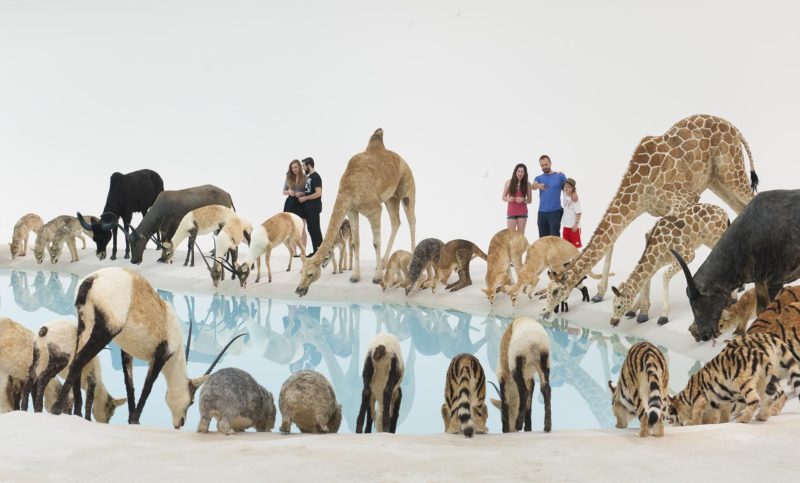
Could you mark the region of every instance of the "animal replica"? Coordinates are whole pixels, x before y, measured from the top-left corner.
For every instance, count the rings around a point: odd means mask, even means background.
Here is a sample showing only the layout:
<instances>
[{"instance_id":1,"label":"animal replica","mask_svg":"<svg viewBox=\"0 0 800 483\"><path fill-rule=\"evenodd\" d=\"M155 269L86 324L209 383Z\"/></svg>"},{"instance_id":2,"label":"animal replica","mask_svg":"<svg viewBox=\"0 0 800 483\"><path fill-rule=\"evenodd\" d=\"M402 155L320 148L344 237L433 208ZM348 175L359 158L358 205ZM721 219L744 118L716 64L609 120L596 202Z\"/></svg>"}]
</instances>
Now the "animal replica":
<instances>
[{"instance_id":1,"label":"animal replica","mask_svg":"<svg viewBox=\"0 0 800 483\"><path fill-rule=\"evenodd\" d=\"M646 235L645 249L636 266L626 281L621 284L619 288L611 287L615 297L612 304L613 311L610 322L612 326L617 326L622 315L633 317L638 309L637 322L641 323L649 320L650 296L650 280L660 268L670 265L663 275L663 305L661 315L658 319L658 325L665 325L669 320L669 283L673 276L682 269L669 250L674 249L690 263L694 258L696 249L702 245L713 248L725 232L730 223L726 211L717 206L709 204L691 204L682 211L662 217Z\"/></svg>"},{"instance_id":2,"label":"animal replica","mask_svg":"<svg viewBox=\"0 0 800 483\"><path fill-rule=\"evenodd\" d=\"M406 295L413 291L423 288L433 287L435 283L435 268L439 261L445 244L440 240L433 238L426 238L419 243L414 250L412 258L410 263L407 277L408 281L406 288ZM420 276L424 270L429 276L423 280Z\"/></svg>"},{"instance_id":3,"label":"animal replica","mask_svg":"<svg viewBox=\"0 0 800 483\"><path fill-rule=\"evenodd\" d=\"M533 317L523 316L513 320L506 329L500 342L500 356L496 375L500 386L500 400L492 399L492 404L501 410L502 428L503 433L523 430L532 431L531 414L532 399L535 386L534 374L538 374L541 386L540 390L544 400L544 432L551 431L551 390L549 382L550 364L549 360L550 342L546 331Z\"/></svg>"},{"instance_id":4,"label":"animal replica","mask_svg":"<svg viewBox=\"0 0 800 483\"><path fill-rule=\"evenodd\" d=\"M797 396L800 392L800 366L790 348L779 335L768 333L750 333L741 336L737 336L728 343L727 347L734 349L741 347L754 350L760 350L766 354L778 380L787 382L790 395ZM778 383L776 393L773 397L773 408L772 415L779 414L786 400L786 395Z\"/></svg>"},{"instance_id":5,"label":"animal replica","mask_svg":"<svg viewBox=\"0 0 800 483\"><path fill-rule=\"evenodd\" d=\"M528 241L522 233L513 230L503 229L496 233L490 241L487 258L487 270L485 278L486 288L482 289L490 303L494 303L495 295L501 290L507 292L514 283L511 277L510 267L513 265L519 279L523 267L522 256L528 248Z\"/></svg>"},{"instance_id":6,"label":"animal replica","mask_svg":"<svg viewBox=\"0 0 800 483\"><path fill-rule=\"evenodd\" d=\"M388 260L400 223L399 209L402 204L409 225L412 251L415 247L415 187L414 178L410 168L400 156L385 148L383 140L383 129L377 129L370 138L365 152L357 154L350 159L340 180L338 192L326 233L322 243L313 256L304 260L300 281L295 293L301 296L306 295L310 285L320 278L321 264L332 248L336 233L347 215L351 223L355 265L349 281L357 282L361 279L360 262L360 248L358 215L362 213L368 220L371 227L376 256L376 267L372 280L376 285L381 279L383 265ZM390 218L391 234L382 259L380 254L381 242L381 204L385 204Z\"/></svg>"},{"instance_id":7,"label":"animal replica","mask_svg":"<svg viewBox=\"0 0 800 483\"><path fill-rule=\"evenodd\" d=\"M675 396L670 396L669 410L671 424L680 426L701 424L710 419L706 413L707 405L719 411L719 415L711 419L710 422L726 422L729 414L736 416L736 407L743 407L738 416L738 422L750 423L756 410L760 407L757 419L763 421L769 418L773 404L768 404L776 394L779 387L775 373L768 356L764 351L738 347L726 347L698 372L691 376L686 388Z\"/></svg>"},{"instance_id":8,"label":"animal replica","mask_svg":"<svg viewBox=\"0 0 800 483\"><path fill-rule=\"evenodd\" d=\"M77 262L79 259L75 239L79 236L86 246L82 235L85 234L91 237L91 233L84 230L82 225L90 221L94 221L99 220L93 216L82 217L83 223L77 218L70 217L71 219L56 230L53 236L48 249L51 259L51 263L57 263L60 257L64 245L66 244L70 252L71 258L70 262Z\"/></svg>"},{"instance_id":9,"label":"animal replica","mask_svg":"<svg viewBox=\"0 0 800 483\"><path fill-rule=\"evenodd\" d=\"M488 432L486 425L488 417L488 409L485 403L485 376L484 371L478 359L469 353L463 353L452 358L446 376L444 396L445 401L441 409L445 432L450 433L456 433L461 432L465 437L470 438L476 433L481 434Z\"/></svg>"},{"instance_id":10,"label":"animal replica","mask_svg":"<svg viewBox=\"0 0 800 483\"><path fill-rule=\"evenodd\" d=\"M391 255L387 264L380 284L384 292L388 288L403 287L407 287L409 283L409 269L412 258L412 254L405 250L397 250Z\"/></svg>"},{"instance_id":11,"label":"animal replica","mask_svg":"<svg viewBox=\"0 0 800 483\"><path fill-rule=\"evenodd\" d=\"M637 417L640 423L640 437L654 436L661 437L664 433L662 413L667 410L669 390L669 372L667 362L660 350L650 342L641 342L633 345L628 352L620 372L619 380L616 387L608 380L608 385L612 395L612 409L615 416L617 428L627 428L630 419Z\"/></svg>"},{"instance_id":12,"label":"animal replica","mask_svg":"<svg viewBox=\"0 0 800 483\"><path fill-rule=\"evenodd\" d=\"M30 233L38 234L43 225L43 221L40 216L33 213L29 213L22 216L16 223L13 229L12 240L9 244L10 251L12 259L16 259L17 256L26 256L27 252L29 237Z\"/></svg>"},{"instance_id":13,"label":"animal replica","mask_svg":"<svg viewBox=\"0 0 800 483\"><path fill-rule=\"evenodd\" d=\"M439 283L445 284L445 289L454 292L473 284L469 271L469 267L471 260L477 257L487 261L487 255L478 247L473 243L469 241L460 239L456 239L446 243L442 249L438 263L436 265L436 273L434 282L432 288L433 293ZM458 280L448 284L449 279L454 269L458 275Z\"/></svg>"},{"instance_id":14,"label":"animal replica","mask_svg":"<svg viewBox=\"0 0 800 483\"><path fill-rule=\"evenodd\" d=\"M222 264L226 262L229 254L231 259L229 266L233 280L236 275L236 267L238 256L238 247L243 242L250 243L253 227L250 222L238 216L235 216L228 220L220 232L218 237L214 240L215 246L211 257L213 261L213 266L211 266L203 259L210 273L214 287L217 287L220 281L224 278L225 266ZM225 259L222 258L224 253ZM258 262L260 266L260 258Z\"/></svg>"},{"instance_id":15,"label":"animal replica","mask_svg":"<svg viewBox=\"0 0 800 483\"><path fill-rule=\"evenodd\" d=\"M195 240L198 235L204 235L210 233L217 235L229 220L237 215L231 208L221 205L209 205L192 210L183 217L171 240L162 242L162 245L166 250L165 254L168 262L172 263L176 249L184 239L189 238L188 249L184 266L194 266L194 256Z\"/></svg>"},{"instance_id":16,"label":"animal replica","mask_svg":"<svg viewBox=\"0 0 800 483\"><path fill-rule=\"evenodd\" d=\"M527 249L524 264L518 274L518 281L507 290L513 306L516 305L518 294L520 290L528 294L530 300L533 296L535 288L538 284L539 276L545 269L556 271L563 269L564 265L579 255L578 249L569 242L560 237L554 236L545 236L534 241ZM588 301L588 289L583 286L581 281L576 288L580 289L584 296L583 300ZM599 280L599 275L590 272L586 275ZM564 304L564 308L568 309L568 305Z\"/></svg>"},{"instance_id":17,"label":"animal replica","mask_svg":"<svg viewBox=\"0 0 800 483\"><path fill-rule=\"evenodd\" d=\"M67 368L74 356L77 340L78 324L77 320L66 320L58 319L41 326L33 342L33 356L29 376L33 382L32 387L35 412L42 412L44 390L57 374L66 379L68 372ZM85 417L88 421L93 414L97 422L108 423L117 408L126 402L126 398L113 398L108 392L103 382L100 364L96 356L88 362L82 372L79 387L86 391ZM27 393L22 396L27 398Z\"/></svg>"},{"instance_id":18,"label":"animal replica","mask_svg":"<svg viewBox=\"0 0 800 483\"><path fill-rule=\"evenodd\" d=\"M604 297L613 246L624 229L634 220L644 213L659 217L682 211L685 207L698 201L700 194L708 188L739 214L751 199L758 182L749 147L737 128L721 118L707 115L693 115L678 122L663 135L644 137L635 150L617 191L589 242L578 258L548 287L546 312L552 311L558 302L565 299L578 280L583 276L606 254L603 272L605 277L598 286L598 292L592 301L600 301ZM750 160L750 181L745 170L742 145Z\"/></svg>"},{"instance_id":19,"label":"animal replica","mask_svg":"<svg viewBox=\"0 0 800 483\"><path fill-rule=\"evenodd\" d=\"M212 418L216 419L218 432L230 435L236 432L241 432L252 426L259 432L270 432L274 426L276 417L276 410L272 394L256 382L254 378L245 371L235 368L224 368L212 374L202 388L200 396L199 407L201 418L196 432L207 433Z\"/></svg>"},{"instance_id":20,"label":"animal replica","mask_svg":"<svg viewBox=\"0 0 800 483\"><path fill-rule=\"evenodd\" d=\"M189 212L197 208L210 205L222 205L233 209L233 204L230 194L214 185L204 185L196 187L173 191L162 191L157 197L139 225L135 229L131 230L128 236L131 247L131 263L137 264L141 263L143 251L148 240L155 234L159 234L161 242L171 241L183 217ZM162 251L161 263L166 261L165 255Z\"/></svg>"},{"instance_id":21,"label":"animal replica","mask_svg":"<svg viewBox=\"0 0 800 483\"><path fill-rule=\"evenodd\" d=\"M268 283L272 281L270 260L272 248L284 244L289 251L289 263L286 271L291 271L293 252L293 244L301 246L304 254L305 248L302 244L301 239L303 224L302 219L293 213L281 212L271 217L253 229L249 249L244 262L239 265L224 264L225 268L231 270L239 279L241 287L246 287L250 272L252 263L256 261L257 273L255 283L260 282L261 266L260 256L264 254L268 275ZM218 259L219 263L223 263L222 259Z\"/></svg>"},{"instance_id":22,"label":"animal replica","mask_svg":"<svg viewBox=\"0 0 800 483\"><path fill-rule=\"evenodd\" d=\"M75 304L78 317L77 349L57 402L52 412L57 415L63 412L68 392L73 389L75 400L73 413L80 416L80 390L74 391L85 366L112 340L120 347L129 409L129 424L138 424L144 406L157 376L163 371L167 386L166 401L172 415L173 426L178 429L183 426L188 408L193 402L195 392L207 379L211 370L230 344L222 350L206 375L192 379L187 377L186 366L191 338L191 326L184 356L179 321L171 305L164 301L139 273L119 267L109 267L90 273L79 286ZM132 356L149 362L148 371L138 404L135 399L132 366Z\"/></svg>"},{"instance_id":23,"label":"animal replica","mask_svg":"<svg viewBox=\"0 0 800 483\"><path fill-rule=\"evenodd\" d=\"M743 335L745 334L748 321L756 317L756 299L755 288L750 288L741 295L738 300L727 308L723 310L719 322L719 333L722 333L734 327L734 335ZM689 331L695 340L700 341L695 321L689 326Z\"/></svg>"},{"instance_id":24,"label":"animal replica","mask_svg":"<svg viewBox=\"0 0 800 483\"><path fill-rule=\"evenodd\" d=\"M100 260L104 260L106 256L108 243L113 239L111 260L115 260L117 252L117 229L121 228L127 236L130 229L133 213L138 212L144 217L159 195L164 189L163 181L159 174L149 169L143 169L124 174L115 172L111 175L107 197L99 222L87 225L83 224L84 229L91 232L97 249L96 254ZM130 244L126 235L125 241L126 245L124 259L130 258ZM118 225L118 219L122 220L123 226Z\"/></svg>"},{"instance_id":25,"label":"animal replica","mask_svg":"<svg viewBox=\"0 0 800 483\"><path fill-rule=\"evenodd\" d=\"M747 330L747 334L756 334L765 333L777 335L786 343L796 359L800 362L800 301L800 286L785 287L778 295L768 308L761 312L756 319Z\"/></svg>"},{"instance_id":26,"label":"animal replica","mask_svg":"<svg viewBox=\"0 0 800 483\"><path fill-rule=\"evenodd\" d=\"M4 379L8 377L12 378L11 388L14 393L11 398L14 407L27 410L29 398L20 396L30 394L30 385L32 381L28 378L31 362L33 358L33 345L34 337L33 332L10 318L0 316L0 378ZM56 380L51 380L41 391L48 411L52 412L62 385ZM19 393L21 400L15 400Z\"/></svg>"},{"instance_id":27,"label":"animal replica","mask_svg":"<svg viewBox=\"0 0 800 483\"><path fill-rule=\"evenodd\" d=\"M20 410L21 395L24 383L25 382L4 374L0 374L0 414Z\"/></svg>"},{"instance_id":28,"label":"animal replica","mask_svg":"<svg viewBox=\"0 0 800 483\"><path fill-rule=\"evenodd\" d=\"M41 264L44 261L45 249L49 250L56 234L60 228L73 222L77 219L69 215L61 215L47 222L38 232L35 239L34 250L34 255L37 263ZM85 250L86 243L81 233L75 236L80 239Z\"/></svg>"},{"instance_id":29,"label":"animal replica","mask_svg":"<svg viewBox=\"0 0 800 483\"><path fill-rule=\"evenodd\" d=\"M722 311L732 303L731 292L746 283L756 283L757 312L761 313L785 284L800 278L800 190L775 190L759 193L733 222L693 277L684 259L677 252L673 251L684 272L687 282L687 292L700 339L706 341L719 334L719 321Z\"/></svg>"},{"instance_id":30,"label":"animal replica","mask_svg":"<svg viewBox=\"0 0 800 483\"><path fill-rule=\"evenodd\" d=\"M290 434L292 422L304 433L337 433L341 423L342 413L342 405L337 403L336 396L332 386L324 376L316 372L308 370L302 370L291 375L282 385L279 397L279 405L282 417L280 428L281 434Z\"/></svg>"},{"instance_id":31,"label":"animal replica","mask_svg":"<svg viewBox=\"0 0 800 483\"><path fill-rule=\"evenodd\" d=\"M395 433L402 399L402 391L400 386L404 375L404 363L399 341L396 336L384 332L376 335L369 344L362 374L363 382L362 399L356 423L356 433L371 433L373 421L377 432L386 432Z\"/></svg>"},{"instance_id":32,"label":"animal replica","mask_svg":"<svg viewBox=\"0 0 800 483\"><path fill-rule=\"evenodd\" d=\"M342 223L340 228L336 235L331 249L328 255L322 262L322 268L327 267L328 263L332 261L333 273L336 274L341 273L345 270L352 270L353 262L353 254L354 250L351 226L349 220L345 219ZM339 260L337 265L335 254L337 248L339 252Z\"/></svg>"}]
</instances>

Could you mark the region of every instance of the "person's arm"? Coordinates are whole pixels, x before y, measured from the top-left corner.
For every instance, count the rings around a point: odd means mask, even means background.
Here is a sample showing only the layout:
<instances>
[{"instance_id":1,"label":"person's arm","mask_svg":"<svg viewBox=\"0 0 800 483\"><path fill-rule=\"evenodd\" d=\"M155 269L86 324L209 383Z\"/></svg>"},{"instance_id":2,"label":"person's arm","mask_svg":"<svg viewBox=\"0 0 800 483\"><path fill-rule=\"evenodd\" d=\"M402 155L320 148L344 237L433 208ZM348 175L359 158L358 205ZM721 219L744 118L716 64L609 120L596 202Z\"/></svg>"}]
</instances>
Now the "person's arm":
<instances>
[{"instance_id":1,"label":"person's arm","mask_svg":"<svg viewBox=\"0 0 800 483\"><path fill-rule=\"evenodd\" d=\"M577 193L573 193L571 197L576 214L576 220L574 225L573 230L577 229L580 225L581 215L582 217L582 211L581 207Z\"/></svg>"},{"instance_id":2,"label":"person's arm","mask_svg":"<svg viewBox=\"0 0 800 483\"><path fill-rule=\"evenodd\" d=\"M531 204L532 200L532 185L528 187L526 199L526 204Z\"/></svg>"},{"instance_id":3,"label":"person's arm","mask_svg":"<svg viewBox=\"0 0 800 483\"><path fill-rule=\"evenodd\" d=\"M283 194L286 196L294 196L294 191L289 189L288 183L285 182L283 189Z\"/></svg>"},{"instance_id":4,"label":"person's arm","mask_svg":"<svg viewBox=\"0 0 800 483\"><path fill-rule=\"evenodd\" d=\"M508 194L509 187L510 183L510 180L507 180L504 185L504 186L501 198L503 202L509 202L513 199Z\"/></svg>"}]
</instances>

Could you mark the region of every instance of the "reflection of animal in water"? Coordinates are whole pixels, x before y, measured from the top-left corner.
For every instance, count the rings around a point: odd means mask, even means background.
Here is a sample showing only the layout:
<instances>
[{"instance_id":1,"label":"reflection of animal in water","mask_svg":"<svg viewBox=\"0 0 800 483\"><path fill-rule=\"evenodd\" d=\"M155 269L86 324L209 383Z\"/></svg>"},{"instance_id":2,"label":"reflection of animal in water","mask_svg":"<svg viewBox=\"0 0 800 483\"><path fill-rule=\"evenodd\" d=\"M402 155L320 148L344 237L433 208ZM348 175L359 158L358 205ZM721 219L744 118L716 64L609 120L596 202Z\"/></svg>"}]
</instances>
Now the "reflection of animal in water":
<instances>
[{"instance_id":1,"label":"reflection of animal in water","mask_svg":"<svg viewBox=\"0 0 800 483\"><path fill-rule=\"evenodd\" d=\"M382 304L380 305L373 305L372 309L376 318L376 332L386 331L393 334L401 341L408 339L411 335L409 327L403 317L403 313L408 307L394 304Z\"/></svg>"},{"instance_id":2,"label":"reflection of animal in water","mask_svg":"<svg viewBox=\"0 0 800 483\"><path fill-rule=\"evenodd\" d=\"M262 325L261 300L251 303L250 315L244 318L246 328L250 336L249 343L253 350L267 359L281 365L287 365L296 361L302 356L303 346L301 340L293 335L294 327L288 327L282 332L273 331L271 326L272 306L272 300L268 298L265 320ZM283 319L288 322L288 316Z\"/></svg>"},{"instance_id":3,"label":"reflection of animal in water","mask_svg":"<svg viewBox=\"0 0 800 483\"><path fill-rule=\"evenodd\" d=\"M29 312L35 312L41 308L41 304L31 292L31 288L28 281L27 272L14 270L11 274L10 280L15 304L23 310Z\"/></svg>"},{"instance_id":4,"label":"reflection of animal in water","mask_svg":"<svg viewBox=\"0 0 800 483\"><path fill-rule=\"evenodd\" d=\"M455 310L447 310L445 314L438 318L436 326L436 332L440 342L440 347L443 354L450 359L461 353L475 354L482 345L486 343L486 337L481 337L477 342L473 343L470 338L471 323L472 315L467 313ZM447 315L456 316L457 320L456 326L451 328Z\"/></svg>"},{"instance_id":5,"label":"reflection of animal in water","mask_svg":"<svg viewBox=\"0 0 800 483\"><path fill-rule=\"evenodd\" d=\"M436 322L434 319L425 313L425 309L418 307L409 307L403 316L403 322L409 326L412 340L419 353L429 356L435 355L440 352L439 338L435 336Z\"/></svg>"},{"instance_id":6,"label":"reflection of animal in water","mask_svg":"<svg viewBox=\"0 0 800 483\"><path fill-rule=\"evenodd\" d=\"M75 293L79 277L73 274L69 274L71 284L65 289L57 272L50 272L50 277L46 278L45 273L41 271L36 272L32 286L28 282L27 273L20 271L12 271L11 284L16 304L25 311L32 312L45 308L59 315L74 315L75 311L74 307Z\"/></svg>"},{"instance_id":7,"label":"reflection of animal in water","mask_svg":"<svg viewBox=\"0 0 800 483\"><path fill-rule=\"evenodd\" d=\"M499 355L500 341L505 330L510 320L504 318L499 320L492 314L488 314L483 323L485 327L484 332L486 340L488 362L492 372L497 373L497 363L499 359Z\"/></svg>"},{"instance_id":8,"label":"reflection of animal in water","mask_svg":"<svg viewBox=\"0 0 800 483\"><path fill-rule=\"evenodd\" d=\"M325 340L328 344L335 355L341 357L349 357L352 353L352 323L355 312L359 312L360 308L354 304L350 309L342 307L332 307L333 314L330 320L326 317L322 317L322 333ZM337 332L337 318L339 323ZM348 325L348 317L350 322Z\"/></svg>"}]
</instances>

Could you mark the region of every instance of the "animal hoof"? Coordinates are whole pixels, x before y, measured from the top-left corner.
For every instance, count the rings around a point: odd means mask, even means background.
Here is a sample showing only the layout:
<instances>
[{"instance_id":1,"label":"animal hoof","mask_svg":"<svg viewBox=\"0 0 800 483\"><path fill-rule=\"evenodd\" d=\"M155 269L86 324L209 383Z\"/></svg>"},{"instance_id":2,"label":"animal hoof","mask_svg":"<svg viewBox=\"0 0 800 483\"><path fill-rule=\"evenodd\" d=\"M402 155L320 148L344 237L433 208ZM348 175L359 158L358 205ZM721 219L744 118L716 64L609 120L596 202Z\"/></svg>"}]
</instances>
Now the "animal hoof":
<instances>
[{"instance_id":1,"label":"animal hoof","mask_svg":"<svg viewBox=\"0 0 800 483\"><path fill-rule=\"evenodd\" d=\"M658 318L657 325L661 326L667 324L669 321L670 320L666 317L662 316Z\"/></svg>"},{"instance_id":2,"label":"animal hoof","mask_svg":"<svg viewBox=\"0 0 800 483\"><path fill-rule=\"evenodd\" d=\"M619 324L620 320L618 319L611 319L610 321L610 325L613 327L617 327Z\"/></svg>"},{"instance_id":3,"label":"animal hoof","mask_svg":"<svg viewBox=\"0 0 800 483\"><path fill-rule=\"evenodd\" d=\"M626 318L632 318L636 316L636 312L634 311L629 311L624 314Z\"/></svg>"},{"instance_id":4,"label":"animal hoof","mask_svg":"<svg viewBox=\"0 0 800 483\"><path fill-rule=\"evenodd\" d=\"M597 294L591 298L591 302L596 303L600 302L603 300L603 296L599 294Z\"/></svg>"},{"instance_id":5,"label":"animal hoof","mask_svg":"<svg viewBox=\"0 0 800 483\"><path fill-rule=\"evenodd\" d=\"M114 255L113 254L110 258L110 260L115 260L118 258Z\"/></svg>"},{"instance_id":6,"label":"animal hoof","mask_svg":"<svg viewBox=\"0 0 800 483\"><path fill-rule=\"evenodd\" d=\"M649 320L649 316L646 314L639 314L636 319L637 323L643 323L648 321Z\"/></svg>"},{"instance_id":7,"label":"animal hoof","mask_svg":"<svg viewBox=\"0 0 800 483\"><path fill-rule=\"evenodd\" d=\"M372 283L375 284L380 284L381 280L380 278L376 277L375 276L372 280Z\"/></svg>"},{"instance_id":8,"label":"animal hoof","mask_svg":"<svg viewBox=\"0 0 800 483\"><path fill-rule=\"evenodd\" d=\"M350 282L355 283L359 282L360 281L360 277L355 275L352 275L350 278Z\"/></svg>"}]
</instances>

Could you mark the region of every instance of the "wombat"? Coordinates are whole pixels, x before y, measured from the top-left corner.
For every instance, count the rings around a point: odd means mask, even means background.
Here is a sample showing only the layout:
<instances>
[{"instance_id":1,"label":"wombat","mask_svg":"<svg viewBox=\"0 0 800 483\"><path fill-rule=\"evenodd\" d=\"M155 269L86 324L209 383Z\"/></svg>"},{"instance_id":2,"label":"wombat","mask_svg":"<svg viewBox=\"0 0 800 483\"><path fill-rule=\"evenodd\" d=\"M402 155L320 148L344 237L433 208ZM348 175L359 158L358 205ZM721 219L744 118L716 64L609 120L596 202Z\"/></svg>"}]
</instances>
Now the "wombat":
<instances>
[{"instance_id":1,"label":"wombat","mask_svg":"<svg viewBox=\"0 0 800 483\"><path fill-rule=\"evenodd\" d=\"M314 371L304 370L291 375L282 385L279 398L279 405L282 416L281 433L289 434L293 422L303 433L336 433L341 423L341 415L342 405L337 403L335 393L332 386L324 376Z\"/></svg>"},{"instance_id":2,"label":"wombat","mask_svg":"<svg viewBox=\"0 0 800 483\"><path fill-rule=\"evenodd\" d=\"M276 411L272 394L256 382L252 376L243 370L232 368L224 368L212 374L202 387L199 406L201 417L197 431L203 433L207 432L212 418L216 418L218 432L230 435L237 431L241 432L250 427L255 427L256 431L262 432L271 431L275 425Z\"/></svg>"}]
</instances>

